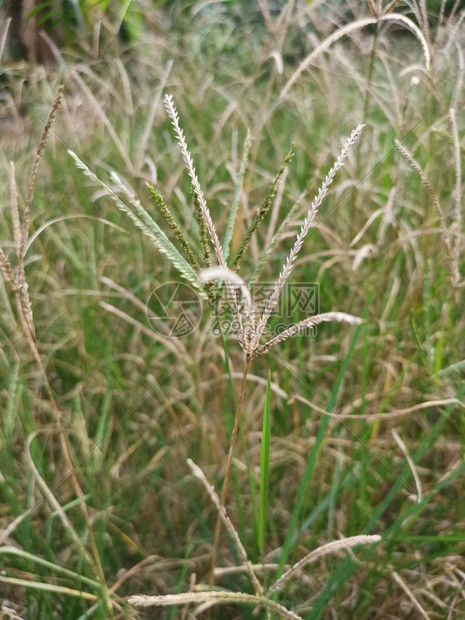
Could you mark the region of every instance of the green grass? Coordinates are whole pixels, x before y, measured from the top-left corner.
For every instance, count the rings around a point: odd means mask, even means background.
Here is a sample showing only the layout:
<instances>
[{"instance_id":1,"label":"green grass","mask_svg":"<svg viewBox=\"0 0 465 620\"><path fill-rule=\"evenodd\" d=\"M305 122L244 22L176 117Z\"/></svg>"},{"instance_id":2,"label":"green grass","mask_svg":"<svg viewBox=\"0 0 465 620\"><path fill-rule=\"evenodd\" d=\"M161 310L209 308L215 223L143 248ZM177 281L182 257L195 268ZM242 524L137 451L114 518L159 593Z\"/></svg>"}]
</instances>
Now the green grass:
<instances>
[{"instance_id":1,"label":"green grass","mask_svg":"<svg viewBox=\"0 0 465 620\"><path fill-rule=\"evenodd\" d=\"M268 492L269 478L270 456L271 432L270 407L271 401L271 376L269 372L266 389L265 404L263 415L263 425L260 456L260 500L258 537L258 547L263 557L265 551L266 527L269 513L268 508Z\"/></svg>"},{"instance_id":2,"label":"green grass","mask_svg":"<svg viewBox=\"0 0 465 620\"><path fill-rule=\"evenodd\" d=\"M289 564L318 546L344 536L380 533L382 543L321 559L287 584L276 600L305 618L416 617L417 610L391 575L397 571L431 618L463 617L465 610L462 593L464 409L464 288L452 288L437 214L417 174L395 150L307 237L292 280L320 283L320 311L339 310L367 318L361 327L321 324L316 338L298 337L278 345L268 359L257 357L250 368L227 508L252 562L274 564L261 581L268 584ZM464 49L461 30L444 53L454 25L430 20L432 40L440 33L430 76L424 76L422 48L412 35L382 24L368 87L373 31L368 28L340 41L303 73L284 102L271 113L272 106L300 61L328 34L359 17L344 3L330 2L321 7L300 3L302 14L283 18L278 35L269 33L259 12L239 3L194 5L187 22L179 6L157 12L141 2L146 24L140 38L114 54L116 39L96 59L63 52L65 68L8 65L5 69L9 91L27 123L15 136L1 135L0 244L15 264L9 189L9 160L14 161L22 209L33 155L42 129L31 109L45 117L61 79L66 83L65 101L54 129L105 179L111 167L130 183L143 205L176 246L177 242L146 195L146 181L159 190L197 256L203 256L190 197L190 185L159 101L152 125L146 126L159 88L173 93L220 239L227 238L234 257L293 140L297 143L276 221L277 227L309 182L311 191L293 221L290 236L276 247L260 279L274 282L309 203L341 147L341 141L362 119L367 125L361 142L339 175L320 213L320 218L421 119L431 112L405 140L437 192L448 226L453 224L455 168L449 115L459 70L455 42ZM180 342L155 335L146 320L143 306L157 284L178 279L176 270L115 206L84 179L58 138L52 136L36 182L31 233L55 218L63 218L42 230L26 255L26 271L41 359L61 412L74 463L98 446L76 471L89 513L107 585L117 584L115 617L143 617L124 602L129 595L188 592L194 573L197 583L207 583L216 513L185 463L190 457L220 490L232 427L243 358L236 341L211 337L207 304L198 330ZM0 597L23 618L108 618L97 573L67 523L90 553L88 529L69 477L33 511L26 514L66 472L66 463L43 378L24 340L13 294L0 283L0 530L22 517L0 546ZM409 490L338 419L322 414L317 408L349 415L350 426L412 486L412 472L391 433L394 428L407 446L431 509L409 497ZM239 266L246 281L258 264L273 213L272 203ZM218 576L216 586L253 594L246 572ZM253 618L251 607L231 605L213 608L211 618ZM218 557L222 568L241 562L225 534ZM465 131L463 89L454 102L462 149ZM388 413L447 398L451 402L391 418ZM181 608L172 608L152 617L183 618ZM355 270L353 261L364 245L373 248ZM86 592L99 601L65 594L62 588ZM231 206L238 207L238 225L231 236ZM98 104L91 104L76 75L88 86ZM276 50L283 57L283 75L270 54ZM395 10L418 22L403 2ZM151 136L141 157L140 148L146 128ZM247 128L254 139L245 158ZM126 418L126 412L164 378ZM376 211L360 240L350 244ZM381 412L386 418L356 418Z\"/></svg>"}]
</instances>

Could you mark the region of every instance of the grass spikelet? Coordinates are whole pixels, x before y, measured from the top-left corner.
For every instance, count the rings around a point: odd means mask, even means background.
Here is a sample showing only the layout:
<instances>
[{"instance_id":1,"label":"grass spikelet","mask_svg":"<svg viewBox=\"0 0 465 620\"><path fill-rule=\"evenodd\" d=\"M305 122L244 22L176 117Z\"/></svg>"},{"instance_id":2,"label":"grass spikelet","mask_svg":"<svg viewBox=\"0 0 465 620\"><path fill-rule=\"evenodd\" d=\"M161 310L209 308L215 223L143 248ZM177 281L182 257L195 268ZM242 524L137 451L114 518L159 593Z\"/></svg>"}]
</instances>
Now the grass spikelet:
<instances>
[{"instance_id":1,"label":"grass spikelet","mask_svg":"<svg viewBox=\"0 0 465 620\"><path fill-rule=\"evenodd\" d=\"M291 326L279 334L255 351L255 355L265 354L275 345L286 340L290 337L294 336L304 329L318 325L325 322L342 322L357 326L363 322L361 318L348 314L340 312L329 312L306 318L298 323Z\"/></svg>"},{"instance_id":2,"label":"grass spikelet","mask_svg":"<svg viewBox=\"0 0 465 620\"><path fill-rule=\"evenodd\" d=\"M5 280L11 288L13 290L15 290L15 282L14 273L11 264L9 260L5 254L2 248L0 246L0 270Z\"/></svg>"},{"instance_id":3,"label":"grass spikelet","mask_svg":"<svg viewBox=\"0 0 465 620\"><path fill-rule=\"evenodd\" d=\"M303 244L304 240L311 228L313 221L330 186L333 181L338 170L343 166L344 160L362 132L363 124L354 129L349 137L346 141L339 155L334 164L328 173L310 207L300 231L283 267L257 326L256 332L252 344L252 349L256 348L265 327L272 312L275 308L284 285L292 271L295 260Z\"/></svg>"},{"instance_id":4,"label":"grass spikelet","mask_svg":"<svg viewBox=\"0 0 465 620\"><path fill-rule=\"evenodd\" d=\"M173 231L176 238L177 238L185 252L189 262L196 272L200 271L200 266L196 257L192 249L180 227L175 220L171 212L164 201L161 195L151 184L147 182L146 185L148 191L154 203L165 219L168 225Z\"/></svg>"},{"instance_id":5,"label":"grass spikelet","mask_svg":"<svg viewBox=\"0 0 465 620\"><path fill-rule=\"evenodd\" d=\"M282 588L283 586L294 574L305 566L328 554L333 553L362 544L373 544L381 541L381 536L377 535L357 535L328 543L312 551L305 556L284 573L268 590L268 595Z\"/></svg>"},{"instance_id":6,"label":"grass spikelet","mask_svg":"<svg viewBox=\"0 0 465 620\"><path fill-rule=\"evenodd\" d=\"M454 284L456 278L455 274L453 253L444 214L437 195L428 177L420 165L413 156L401 142L396 139L395 143L399 151L414 170L418 173L423 184L427 190L431 200L438 214L441 231L441 237L445 248L451 279Z\"/></svg>"},{"instance_id":7,"label":"grass spikelet","mask_svg":"<svg viewBox=\"0 0 465 620\"><path fill-rule=\"evenodd\" d=\"M282 618L289 620L303 620L300 616L281 605L265 597L239 592L222 591L212 590L214 591L194 592L157 596L137 595L131 596L128 600L128 604L138 607L167 606L177 605L198 604L212 602L216 604L237 603L244 603L258 606L262 605L277 613Z\"/></svg>"},{"instance_id":8,"label":"grass spikelet","mask_svg":"<svg viewBox=\"0 0 465 620\"><path fill-rule=\"evenodd\" d=\"M256 266L249 281L251 285L257 281L263 269L272 255L274 250L281 240L285 231L296 214L304 199L308 193L309 189L309 185L301 192L301 193L297 199L283 219L281 223L269 242L263 250Z\"/></svg>"},{"instance_id":9,"label":"grass spikelet","mask_svg":"<svg viewBox=\"0 0 465 620\"><path fill-rule=\"evenodd\" d=\"M284 159L282 164L261 204L260 208L254 217L234 258L232 264L232 269L237 269L250 242L259 225L264 219L270 208L273 200L276 195L279 182L283 174L293 157L295 149L295 142L293 142L288 153Z\"/></svg>"},{"instance_id":10,"label":"grass spikelet","mask_svg":"<svg viewBox=\"0 0 465 620\"><path fill-rule=\"evenodd\" d=\"M127 200L122 200L115 191L110 195L115 197L118 208L130 216L143 233L151 238L162 253L166 255L179 272L198 290L204 294L196 273L192 267L182 256L177 249L171 242L159 226L142 206L140 202L127 188L116 173L112 172L112 180L115 184L116 190L124 194Z\"/></svg>"},{"instance_id":11,"label":"grass spikelet","mask_svg":"<svg viewBox=\"0 0 465 620\"><path fill-rule=\"evenodd\" d=\"M412 20L401 14L395 13L388 13L390 14L385 14L379 17L379 21L391 21L400 23L410 30L418 40L420 42L423 52L426 68L427 71L429 71L431 67L431 57L428 44L420 29L416 25Z\"/></svg>"},{"instance_id":12,"label":"grass spikelet","mask_svg":"<svg viewBox=\"0 0 465 620\"><path fill-rule=\"evenodd\" d=\"M202 191L200 185L192 158L188 149L184 134L180 126L178 114L173 101L172 96L167 94L164 98L164 105L168 116L171 120L184 162L189 175L194 193L197 200L204 220L210 236L211 241L214 247L218 263L223 267L227 267L222 248L206 202Z\"/></svg>"},{"instance_id":13,"label":"grass spikelet","mask_svg":"<svg viewBox=\"0 0 465 620\"><path fill-rule=\"evenodd\" d=\"M30 209L34 194L34 187L40 161L44 153L48 141L48 137L53 125L59 108L60 108L64 92L64 85L62 84L59 88L53 104L48 114L38 147L33 160L32 168L28 182L23 220L21 242L21 254L24 255L26 249L30 219Z\"/></svg>"},{"instance_id":14,"label":"grass spikelet","mask_svg":"<svg viewBox=\"0 0 465 620\"><path fill-rule=\"evenodd\" d=\"M200 240L202 245L203 253L204 263L206 267L210 267L212 264L208 230L203 217L202 211L198 197L193 188L192 187L191 194L192 201L194 208L194 212L195 216L199 229Z\"/></svg>"},{"instance_id":15,"label":"grass spikelet","mask_svg":"<svg viewBox=\"0 0 465 620\"><path fill-rule=\"evenodd\" d=\"M13 226L13 233L17 257L19 262L21 262L21 227L18 202L18 195L15 174L15 167L12 161L10 164L10 203Z\"/></svg>"},{"instance_id":16,"label":"grass spikelet","mask_svg":"<svg viewBox=\"0 0 465 620\"><path fill-rule=\"evenodd\" d=\"M455 242L452 249L452 255L454 275L454 279L455 285L459 283L460 277L459 266L461 249L462 209L462 194L461 175L462 177L461 167L460 144L455 114L455 111L452 107L449 111L449 119L451 125L454 149L455 173L456 177L455 194L454 224L455 230Z\"/></svg>"},{"instance_id":17,"label":"grass spikelet","mask_svg":"<svg viewBox=\"0 0 465 620\"><path fill-rule=\"evenodd\" d=\"M271 374L269 370L268 374L265 398L265 403L263 417L261 446L260 453L260 490L259 495L260 499L258 529L258 548L264 561L266 531L266 523L268 511L268 492L269 476L270 454L271 432L270 410L271 406Z\"/></svg>"}]
</instances>

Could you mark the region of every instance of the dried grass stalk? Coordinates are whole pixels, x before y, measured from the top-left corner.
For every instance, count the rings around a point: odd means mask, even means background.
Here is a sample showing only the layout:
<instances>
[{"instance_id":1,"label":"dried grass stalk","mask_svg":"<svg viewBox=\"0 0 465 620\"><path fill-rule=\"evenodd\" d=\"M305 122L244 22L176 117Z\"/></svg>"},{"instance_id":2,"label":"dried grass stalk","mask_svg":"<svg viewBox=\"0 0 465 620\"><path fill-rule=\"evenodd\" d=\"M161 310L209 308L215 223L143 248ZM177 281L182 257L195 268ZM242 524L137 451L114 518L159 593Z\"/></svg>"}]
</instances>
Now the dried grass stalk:
<instances>
[{"instance_id":1,"label":"dried grass stalk","mask_svg":"<svg viewBox=\"0 0 465 620\"><path fill-rule=\"evenodd\" d=\"M407 446L397 432L393 429L391 432L396 442L402 451L408 463L412 473L415 483L417 490L417 495L413 496L416 502L421 503L423 500L423 495L421 482L418 473L417 469L409 453Z\"/></svg>"},{"instance_id":2,"label":"dried grass stalk","mask_svg":"<svg viewBox=\"0 0 465 620\"><path fill-rule=\"evenodd\" d=\"M436 193L428 177L414 157L400 141L396 139L395 143L399 151L408 162L413 169L418 173L423 184L427 190L430 196L430 198L438 214L441 231L441 236L445 249L450 273L452 281L455 282L455 274L453 254L451 244L444 214Z\"/></svg>"},{"instance_id":3,"label":"dried grass stalk","mask_svg":"<svg viewBox=\"0 0 465 620\"><path fill-rule=\"evenodd\" d=\"M24 256L27 244L30 219L30 209L33 199L35 182L40 161L44 153L48 140L49 134L55 120L57 112L62 102L64 91L63 83L59 88L53 104L48 114L38 147L34 157L33 164L28 183L24 210L21 241L21 255Z\"/></svg>"},{"instance_id":4,"label":"dried grass stalk","mask_svg":"<svg viewBox=\"0 0 465 620\"><path fill-rule=\"evenodd\" d=\"M177 594L155 596L139 595L131 596L128 600L128 604L139 607L165 606L194 604L198 604L208 602L214 602L218 604L229 603L244 603L253 604L257 606L263 605L288 620L303 620L300 616L272 600L259 596L242 593L223 591L206 591L204 592L192 592Z\"/></svg>"},{"instance_id":5,"label":"dried grass stalk","mask_svg":"<svg viewBox=\"0 0 465 620\"><path fill-rule=\"evenodd\" d=\"M459 284L460 276L459 268L461 248L462 210L461 159L460 148L460 144L455 114L455 111L452 107L449 111L449 116L452 132L454 148L455 172L456 176L455 197L454 219L455 235L455 242L452 249L452 255L454 275L454 280L455 284Z\"/></svg>"},{"instance_id":6,"label":"dried grass stalk","mask_svg":"<svg viewBox=\"0 0 465 620\"><path fill-rule=\"evenodd\" d=\"M256 594L263 594L263 589L255 574L244 547L237 532L228 516L225 508L222 504L214 488L208 481L202 470L189 458L187 462L191 470L196 478L201 481L209 496L216 508L222 521L234 542L242 562L245 566L253 584Z\"/></svg>"}]
</instances>

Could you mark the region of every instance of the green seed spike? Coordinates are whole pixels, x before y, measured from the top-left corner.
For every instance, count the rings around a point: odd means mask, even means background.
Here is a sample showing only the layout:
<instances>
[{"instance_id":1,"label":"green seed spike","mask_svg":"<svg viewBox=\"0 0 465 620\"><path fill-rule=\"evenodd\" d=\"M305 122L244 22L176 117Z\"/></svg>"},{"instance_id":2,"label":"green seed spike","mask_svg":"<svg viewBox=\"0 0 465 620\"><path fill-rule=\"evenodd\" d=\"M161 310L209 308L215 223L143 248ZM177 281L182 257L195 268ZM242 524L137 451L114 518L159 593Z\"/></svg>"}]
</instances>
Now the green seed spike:
<instances>
[{"instance_id":1,"label":"green seed spike","mask_svg":"<svg viewBox=\"0 0 465 620\"><path fill-rule=\"evenodd\" d=\"M253 235L256 231L259 225L265 217L269 210L273 200L276 195L278 184L283 174L293 157L295 149L295 142L292 142L291 146L264 199L247 232L236 254L232 263L232 269L236 271L244 254L251 241Z\"/></svg>"},{"instance_id":2,"label":"green seed spike","mask_svg":"<svg viewBox=\"0 0 465 620\"><path fill-rule=\"evenodd\" d=\"M258 545L262 560L264 559L266 534L266 525L268 513L268 495L269 473L270 458L271 428L270 418L271 392L271 374L269 370L266 389L264 413L263 417L262 436L260 455L260 501L259 512L258 535Z\"/></svg>"},{"instance_id":3,"label":"green seed spike","mask_svg":"<svg viewBox=\"0 0 465 620\"><path fill-rule=\"evenodd\" d=\"M199 228L201 242L204 254L204 261L206 267L210 267L212 263L211 260L211 254L209 244L209 236L207 227L205 223L200 204L196 194L192 189L191 196L194 207L194 211Z\"/></svg>"},{"instance_id":4,"label":"green seed spike","mask_svg":"<svg viewBox=\"0 0 465 620\"><path fill-rule=\"evenodd\" d=\"M181 229L175 220L171 212L165 203L160 193L150 184L146 182L147 189L154 203L165 219L168 225L173 231L176 238L177 238L185 252L189 262L196 272L200 272L200 266L196 257L190 245L184 235Z\"/></svg>"}]
</instances>

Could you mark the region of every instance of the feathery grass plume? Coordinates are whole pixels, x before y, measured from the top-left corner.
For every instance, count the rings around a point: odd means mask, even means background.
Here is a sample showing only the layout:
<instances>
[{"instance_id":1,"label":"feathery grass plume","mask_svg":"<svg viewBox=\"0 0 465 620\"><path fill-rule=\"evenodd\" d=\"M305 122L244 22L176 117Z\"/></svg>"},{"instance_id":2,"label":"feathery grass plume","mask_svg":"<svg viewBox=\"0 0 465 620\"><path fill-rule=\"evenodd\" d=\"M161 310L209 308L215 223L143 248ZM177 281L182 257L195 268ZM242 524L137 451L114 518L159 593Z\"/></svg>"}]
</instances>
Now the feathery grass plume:
<instances>
[{"instance_id":1,"label":"feathery grass plume","mask_svg":"<svg viewBox=\"0 0 465 620\"><path fill-rule=\"evenodd\" d=\"M218 604L235 603L241 603L252 604L256 606L262 605L275 612L282 618L289 620L303 620L300 616L274 601L263 596L252 595L247 593L216 590L213 591L191 592L176 594L152 596L144 595L135 595L128 598L128 604L138 607L167 606L177 605L198 604L210 602Z\"/></svg>"},{"instance_id":2,"label":"feathery grass plume","mask_svg":"<svg viewBox=\"0 0 465 620\"><path fill-rule=\"evenodd\" d=\"M254 217L232 262L232 268L236 270L253 236L262 220L264 219L270 208L272 201L276 195L279 182L288 165L292 160L295 149L295 142L292 142L291 146L267 193L264 198L258 211Z\"/></svg>"},{"instance_id":3,"label":"feathery grass plume","mask_svg":"<svg viewBox=\"0 0 465 620\"><path fill-rule=\"evenodd\" d=\"M243 297L246 303L246 315L252 314L253 310L251 296L247 286L243 279L235 272L230 269L218 267L209 267L211 268L201 270L199 275L200 281L206 283L218 280L223 280L229 284L237 286L241 291Z\"/></svg>"},{"instance_id":4,"label":"feathery grass plume","mask_svg":"<svg viewBox=\"0 0 465 620\"><path fill-rule=\"evenodd\" d=\"M267 593L269 595L278 590L298 571L308 564L313 562L327 554L334 553L340 550L350 548L360 544L373 544L381 541L381 536L377 535L357 535L328 543L310 552L285 572L269 589Z\"/></svg>"},{"instance_id":5,"label":"feathery grass plume","mask_svg":"<svg viewBox=\"0 0 465 620\"><path fill-rule=\"evenodd\" d=\"M244 564L246 568L254 587L256 594L263 594L263 588L256 575L249 560L245 549L236 530L233 525L213 486L210 484L202 470L188 457L187 463L195 477L200 480L217 510L236 547L242 563Z\"/></svg>"},{"instance_id":6,"label":"feathery grass plume","mask_svg":"<svg viewBox=\"0 0 465 620\"><path fill-rule=\"evenodd\" d=\"M394 140L397 148L413 169L418 173L423 184L427 190L431 200L438 214L441 231L441 237L444 245L452 283L455 284L456 278L454 264L453 252L448 232L444 214L437 195L427 175L413 156L401 142L397 139Z\"/></svg>"},{"instance_id":7,"label":"feathery grass plume","mask_svg":"<svg viewBox=\"0 0 465 620\"><path fill-rule=\"evenodd\" d=\"M194 208L194 213L199 229L200 240L202 245L204 262L206 267L210 267L212 263L211 257L211 253L209 243L209 236L207 226L206 226L199 200L193 188L191 188L191 197Z\"/></svg>"},{"instance_id":8,"label":"feathery grass plume","mask_svg":"<svg viewBox=\"0 0 465 620\"><path fill-rule=\"evenodd\" d=\"M224 255L226 260L229 258L232 240L237 214L240 197L243 185L243 181L246 170L252 143L251 134L248 128L244 145L244 150L235 186L234 194L232 203L228 218L224 239L223 246Z\"/></svg>"},{"instance_id":9,"label":"feathery grass plume","mask_svg":"<svg viewBox=\"0 0 465 620\"><path fill-rule=\"evenodd\" d=\"M179 117L171 95L166 94L163 99L166 112L172 123L180 150L187 170L189 175L194 193L197 200L211 239L219 265L227 269L227 267L222 248L206 202L202 191L200 185L192 158L188 149L186 141L182 130L180 126Z\"/></svg>"},{"instance_id":10,"label":"feathery grass plume","mask_svg":"<svg viewBox=\"0 0 465 620\"><path fill-rule=\"evenodd\" d=\"M361 318L341 312L328 312L309 317L291 326L270 340L254 352L255 355L265 354L275 345L299 333L302 329L315 326L325 322L344 322L353 325L360 325L363 321Z\"/></svg>"},{"instance_id":11,"label":"feathery grass plume","mask_svg":"<svg viewBox=\"0 0 465 620\"><path fill-rule=\"evenodd\" d=\"M16 287L14 273L11 264L9 260L5 254L2 248L0 246L0 270L5 280L11 288L12 290L16 290Z\"/></svg>"},{"instance_id":12,"label":"feathery grass plume","mask_svg":"<svg viewBox=\"0 0 465 620\"><path fill-rule=\"evenodd\" d=\"M21 254L23 257L26 249L27 242L30 219L30 209L34 194L34 187L40 161L44 153L47 143L49 134L55 120L57 112L62 102L64 91L63 83L59 88L53 104L48 114L38 147L34 157L32 168L28 182L23 219L21 242Z\"/></svg>"},{"instance_id":13,"label":"feathery grass plume","mask_svg":"<svg viewBox=\"0 0 465 620\"><path fill-rule=\"evenodd\" d=\"M116 173L112 172L111 177L115 187L113 187L98 177L76 153L69 149L68 152L75 162L78 168L82 170L84 174L96 184L100 186L105 192L115 203L120 210L129 216L140 230L146 235L151 238L158 249L171 261L174 266L186 280L204 296L205 294L198 278L197 274L192 267L181 255L162 230L151 217L136 198L131 195ZM128 201L128 203L118 195L117 190L125 195Z\"/></svg>"},{"instance_id":14,"label":"feathery grass plume","mask_svg":"<svg viewBox=\"0 0 465 620\"><path fill-rule=\"evenodd\" d=\"M452 254L455 284L459 284L460 276L459 268L461 244L462 239L461 235L462 223L462 204L461 167L460 144L454 109L450 107L449 114L449 119L451 125L454 149L455 171L456 178L455 193L454 225L455 229L455 241L452 250Z\"/></svg>"},{"instance_id":15,"label":"feathery grass plume","mask_svg":"<svg viewBox=\"0 0 465 620\"><path fill-rule=\"evenodd\" d=\"M316 214L338 170L343 166L344 160L362 132L363 125L358 125L353 131L345 143L339 155L319 189L318 193L312 202L300 231L283 267L261 317L258 323L252 343L252 350L257 348L260 338L272 312L276 306L285 283L292 271L295 260L311 227Z\"/></svg>"},{"instance_id":16,"label":"feathery grass plume","mask_svg":"<svg viewBox=\"0 0 465 620\"><path fill-rule=\"evenodd\" d=\"M176 238L177 238L185 252L189 262L196 272L200 272L200 266L196 257L192 249L180 227L175 220L171 212L160 194L150 183L146 182L147 189L155 205L165 218L168 225L173 231Z\"/></svg>"}]
</instances>

